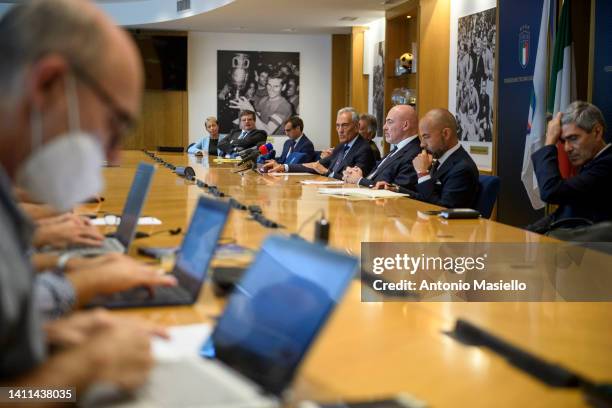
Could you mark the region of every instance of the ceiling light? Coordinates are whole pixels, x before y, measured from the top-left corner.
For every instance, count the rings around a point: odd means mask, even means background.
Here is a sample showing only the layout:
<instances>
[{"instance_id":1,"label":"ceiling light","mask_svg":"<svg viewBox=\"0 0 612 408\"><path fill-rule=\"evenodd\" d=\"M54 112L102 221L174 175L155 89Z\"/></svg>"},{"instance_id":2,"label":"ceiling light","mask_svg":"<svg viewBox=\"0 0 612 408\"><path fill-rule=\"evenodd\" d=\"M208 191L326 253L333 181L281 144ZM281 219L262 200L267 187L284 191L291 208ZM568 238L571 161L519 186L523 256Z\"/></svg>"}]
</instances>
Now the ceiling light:
<instances>
[{"instance_id":1,"label":"ceiling light","mask_svg":"<svg viewBox=\"0 0 612 408\"><path fill-rule=\"evenodd\" d=\"M285 28L280 30L283 32L295 32L298 30L295 28Z\"/></svg>"},{"instance_id":2,"label":"ceiling light","mask_svg":"<svg viewBox=\"0 0 612 408\"><path fill-rule=\"evenodd\" d=\"M411 15L407 15L406 17L407 19L411 19L413 17Z\"/></svg>"},{"instance_id":3,"label":"ceiling light","mask_svg":"<svg viewBox=\"0 0 612 408\"><path fill-rule=\"evenodd\" d=\"M358 17L346 16L341 18L340 17L340 21L353 21L357 20Z\"/></svg>"}]
</instances>

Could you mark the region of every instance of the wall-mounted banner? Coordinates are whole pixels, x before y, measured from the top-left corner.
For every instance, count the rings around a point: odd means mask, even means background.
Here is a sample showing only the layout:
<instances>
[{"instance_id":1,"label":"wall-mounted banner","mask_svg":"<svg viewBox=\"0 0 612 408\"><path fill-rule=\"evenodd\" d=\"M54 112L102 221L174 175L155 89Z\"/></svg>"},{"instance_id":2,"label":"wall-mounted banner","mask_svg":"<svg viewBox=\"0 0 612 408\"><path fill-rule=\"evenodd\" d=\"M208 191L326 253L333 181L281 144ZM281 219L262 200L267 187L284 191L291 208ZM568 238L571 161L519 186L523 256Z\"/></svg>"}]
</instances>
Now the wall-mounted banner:
<instances>
[{"instance_id":1,"label":"wall-mounted banner","mask_svg":"<svg viewBox=\"0 0 612 408\"><path fill-rule=\"evenodd\" d=\"M459 0L451 2L451 24L449 86L449 109L456 117L458 124L458 135L464 148L469 152L480 169L491 170L492 166L494 131L494 105L496 45L496 1Z\"/></svg>"},{"instance_id":2,"label":"wall-mounted banner","mask_svg":"<svg viewBox=\"0 0 612 408\"><path fill-rule=\"evenodd\" d=\"M608 126L607 138L608 142L612 141L612 133L610 129L612 126L612 23L612 2L608 0L596 0L595 23L595 37L593 69L593 87L592 102L601 109Z\"/></svg>"},{"instance_id":3,"label":"wall-mounted banner","mask_svg":"<svg viewBox=\"0 0 612 408\"><path fill-rule=\"evenodd\" d=\"M590 244L586 247L565 243L361 243L361 287L362 301L440 301L481 302L516 301L612 301L612 244L601 243Z\"/></svg>"}]
</instances>

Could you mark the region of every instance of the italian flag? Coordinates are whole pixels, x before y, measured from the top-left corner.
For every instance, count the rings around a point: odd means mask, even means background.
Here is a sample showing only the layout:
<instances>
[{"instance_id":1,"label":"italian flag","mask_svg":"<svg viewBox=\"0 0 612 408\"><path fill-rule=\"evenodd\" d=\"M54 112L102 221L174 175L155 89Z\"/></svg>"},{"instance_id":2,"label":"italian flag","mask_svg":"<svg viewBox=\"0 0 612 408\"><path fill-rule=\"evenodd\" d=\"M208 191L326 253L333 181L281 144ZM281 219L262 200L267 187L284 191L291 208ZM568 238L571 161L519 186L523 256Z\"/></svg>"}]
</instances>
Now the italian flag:
<instances>
[{"instance_id":1,"label":"italian flag","mask_svg":"<svg viewBox=\"0 0 612 408\"><path fill-rule=\"evenodd\" d=\"M551 65L551 71L548 98L547 112L551 113L553 117L560 111L564 111L569 104L576 99L575 64L570 19L570 0L564 0L562 7L560 20L555 38L553 59ZM575 173L560 142L557 146L558 152L560 172L565 179Z\"/></svg>"}]
</instances>

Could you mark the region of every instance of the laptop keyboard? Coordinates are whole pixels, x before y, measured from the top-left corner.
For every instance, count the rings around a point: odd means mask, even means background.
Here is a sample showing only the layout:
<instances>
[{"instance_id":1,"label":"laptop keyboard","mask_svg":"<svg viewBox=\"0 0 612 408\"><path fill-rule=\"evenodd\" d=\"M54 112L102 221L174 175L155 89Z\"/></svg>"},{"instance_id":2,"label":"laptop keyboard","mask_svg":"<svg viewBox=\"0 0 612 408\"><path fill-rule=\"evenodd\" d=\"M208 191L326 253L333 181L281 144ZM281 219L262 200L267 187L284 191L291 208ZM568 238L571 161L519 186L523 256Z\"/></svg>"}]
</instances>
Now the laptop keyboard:
<instances>
[{"instance_id":1,"label":"laptop keyboard","mask_svg":"<svg viewBox=\"0 0 612 408\"><path fill-rule=\"evenodd\" d=\"M125 248L121 242L115 238L106 238L102 241L102 245L99 247L75 246L69 247L68 250L70 252L76 254L76 256L93 256L108 253L116 252L123 253L125 252Z\"/></svg>"},{"instance_id":2,"label":"laptop keyboard","mask_svg":"<svg viewBox=\"0 0 612 408\"><path fill-rule=\"evenodd\" d=\"M191 303L193 298L181 287L166 287L158 286L152 291L145 287L139 287L129 290L113 294L105 297L105 303L114 303L118 302L125 303L140 303L144 305L151 304L180 303Z\"/></svg>"}]
</instances>

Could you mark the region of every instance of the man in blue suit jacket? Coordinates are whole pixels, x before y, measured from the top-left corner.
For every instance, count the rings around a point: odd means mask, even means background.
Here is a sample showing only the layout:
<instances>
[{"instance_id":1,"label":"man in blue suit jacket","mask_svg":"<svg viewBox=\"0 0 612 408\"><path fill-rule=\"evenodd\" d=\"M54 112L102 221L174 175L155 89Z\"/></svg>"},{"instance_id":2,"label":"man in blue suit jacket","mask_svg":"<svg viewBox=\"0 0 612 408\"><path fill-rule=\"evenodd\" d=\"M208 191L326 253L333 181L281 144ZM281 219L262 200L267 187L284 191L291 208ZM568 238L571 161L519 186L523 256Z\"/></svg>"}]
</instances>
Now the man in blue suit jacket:
<instances>
[{"instance_id":1,"label":"man in blue suit jacket","mask_svg":"<svg viewBox=\"0 0 612 408\"><path fill-rule=\"evenodd\" d=\"M285 134L290 138L284 143L281 156L278 159L265 161L264 170L267 170L277 166L279 163L284 164L288 162L286 161L299 152L301 157L297 161L291 160L294 163L303 163L312 161L315 155L313 143L310 140L303 132L304 127L303 120L297 116L291 116L284 125Z\"/></svg>"},{"instance_id":2,"label":"man in blue suit jacket","mask_svg":"<svg viewBox=\"0 0 612 408\"><path fill-rule=\"evenodd\" d=\"M379 181L383 181L414 190L417 183L417 176L411 161L420 153L420 141L418 137L418 120L416 112L410 105L396 105L389 111L383 129L386 141L395 146L365 178L359 167L350 167L345 170L343 180L348 183L358 184L362 186L372 187Z\"/></svg>"},{"instance_id":3,"label":"man in blue suit jacket","mask_svg":"<svg viewBox=\"0 0 612 408\"><path fill-rule=\"evenodd\" d=\"M446 109L433 109L425 114L419 124L422 152L416 156L412 162L418 177L418 181L414 191L400 187L399 192L410 194L411 198L427 202L448 208L474 208L479 188L479 172L473 160L458 142L456 121L453 115ZM388 184L380 181L376 186L389 188Z\"/></svg>"},{"instance_id":4,"label":"man in blue suit jacket","mask_svg":"<svg viewBox=\"0 0 612 408\"><path fill-rule=\"evenodd\" d=\"M612 179L612 148L606 142L604 137L606 126L602 113L596 106L586 102L576 101L569 105L564 113L560 113L548 124L545 145L531 156L542 200L548 203L559 205L558 209L552 214L527 227L531 231L543 233L551 229L551 223L569 218L582 218L594 223L612 219L612 191L609 184ZM557 143L560 139L571 163L579 169L578 175L563 180L559 170Z\"/></svg>"},{"instance_id":5,"label":"man in blue suit jacket","mask_svg":"<svg viewBox=\"0 0 612 408\"><path fill-rule=\"evenodd\" d=\"M367 141L359 135L358 130L359 115L354 108L347 107L339 110L338 113L336 127L341 144L334 149L331 155L324 158L316 162L301 164L290 164L278 165L270 169L271 172L306 172L341 179L345 168L355 166L360 167L365 174L369 173L374 166L374 156L370 147Z\"/></svg>"}]
</instances>

